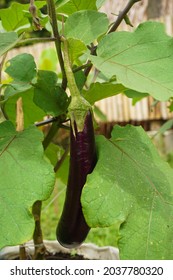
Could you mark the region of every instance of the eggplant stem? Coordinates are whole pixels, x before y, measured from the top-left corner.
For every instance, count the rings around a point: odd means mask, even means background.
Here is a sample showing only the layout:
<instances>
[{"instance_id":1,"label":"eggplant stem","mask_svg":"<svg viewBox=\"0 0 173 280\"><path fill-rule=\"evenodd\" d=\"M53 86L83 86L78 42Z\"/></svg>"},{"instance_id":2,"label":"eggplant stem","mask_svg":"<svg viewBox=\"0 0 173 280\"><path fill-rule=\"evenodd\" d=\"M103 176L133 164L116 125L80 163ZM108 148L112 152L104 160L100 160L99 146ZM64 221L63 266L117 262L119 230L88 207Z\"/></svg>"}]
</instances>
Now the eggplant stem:
<instances>
[{"instance_id":1,"label":"eggplant stem","mask_svg":"<svg viewBox=\"0 0 173 280\"><path fill-rule=\"evenodd\" d=\"M78 88L76 84L75 78L73 72L70 58L69 54L68 45L68 41L65 37L61 37L61 39L64 45L64 65L67 78L68 84L69 89L72 97L76 96L79 97L80 95L79 89Z\"/></svg>"},{"instance_id":2,"label":"eggplant stem","mask_svg":"<svg viewBox=\"0 0 173 280\"><path fill-rule=\"evenodd\" d=\"M42 201L36 201L33 205L32 209L32 213L34 217L35 223L35 228L33 236L33 239L35 247L34 259L41 260L43 260L46 252L46 248L43 242L43 237L41 227L41 211Z\"/></svg>"}]
</instances>

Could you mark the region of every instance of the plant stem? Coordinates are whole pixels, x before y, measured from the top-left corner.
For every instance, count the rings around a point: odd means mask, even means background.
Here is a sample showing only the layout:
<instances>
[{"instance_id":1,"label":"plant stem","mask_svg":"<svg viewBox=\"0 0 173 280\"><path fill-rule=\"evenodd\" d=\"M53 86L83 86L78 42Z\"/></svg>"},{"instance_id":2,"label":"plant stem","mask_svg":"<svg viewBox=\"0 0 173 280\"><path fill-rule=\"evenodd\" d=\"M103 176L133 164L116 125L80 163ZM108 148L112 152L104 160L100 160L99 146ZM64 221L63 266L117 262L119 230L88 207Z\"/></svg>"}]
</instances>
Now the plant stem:
<instances>
[{"instance_id":1,"label":"plant stem","mask_svg":"<svg viewBox=\"0 0 173 280\"><path fill-rule=\"evenodd\" d=\"M59 127L59 120L58 120L54 122L53 122L48 133L44 139L42 145L43 143L43 147L45 151L46 149L57 132Z\"/></svg>"},{"instance_id":2,"label":"plant stem","mask_svg":"<svg viewBox=\"0 0 173 280\"><path fill-rule=\"evenodd\" d=\"M55 5L54 0L47 0L48 10L49 15L51 22L53 32L55 40L55 45L59 61L62 74L62 87L65 91L67 84L67 80L65 71L64 67L64 63L61 48L61 42L58 27L56 13Z\"/></svg>"},{"instance_id":3,"label":"plant stem","mask_svg":"<svg viewBox=\"0 0 173 280\"><path fill-rule=\"evenodd\" d=\"M142 0L129 0L129 1L123 11L119 13L118 17L114 24L113 24L111 28L108 32L109 33L116 31L118 27L129 11L135 3L140 1Z\"/></svg>"},{"instance_id":4,"label":"plant stem","mask_svg":"<svg viewBox=\"0 0 173 280\"><path fill-rule=\"evenodd\" d=\"M0 85L2 81L2 72L3 66L4 64L8 53L6 52L2 57L2 59L0 63ZM0 89L0 100L1 98L1 87Z\"/></svg>"},{"instance_id":5,"label":"plant stem","mask_svg":"<svg viewBox=\"0 0 173 280\"><path fill-rule=\"evenodd\" d=\"M22 40L17 44L17 47L19 47L25 44L30 44L38 42L40 43L41 42L48 42L55 41L55 38L52 37L48 38L50 37L46 37L44 38L30 38Z\"/></svg>"},{"instance_id":6,"label":"plant stem","mask_svg":"<svg viewBox=\"0 0 173 280\"><path fill-rule=\"evenodd\" d=\"M61 40L63 41L64 45L64 66L66 74L66 75L68 82L68 86L72 97L79 97L80 95L79 89L78 88L76 84L75 78L73 72L71 63L68 49L68 42L66 38L62 37Z\"/></svg>"},{"instance_id":7,"label":"plant stem","mask_svg":"<svg viewBox=\"0 0 173 280\"><path fill-rule=\"evenodd\" d=\"M58 171L65 159L68 154L69 150L69 146L68 148L66 148L60 160L59 159L54 168L54 172L56 173Z\"/></svg>"},{"instance_id":8,"label":"plant stem","mask_svg":"<svg viewBox=\"0 0 173 280\"><path fill-rule=\"evenodd\" d=\"M20 260L27 260L27 256L25 246L24 244L23 244L19 246L19 252Z\"/></svg>"},{"instance_id":9,"label":"plant stem","mask_svg":"<svg viewBox=\"0 0 173 280\"><path fill-rule=\"evenodd\" d=\"M33 205L32 209L32 213L34 217L35 223L35 228L33 236L34 246L35 244L35 250L34 259L40 260L45 258L44 257L44 256L46 252L46 247L44 246L42 233L41 226L41 212L42 202L40 201L36 201Z\"/></svg>"},{"instance_id":10,"label":"plant stem","mask_svg":"<svg viewBox=\"0 0 173 280\"><path fill-rule=\"evenodd\" d=\"M67 79L68 83L68 87L70 91L71 96L71 100L70 104L68 108L69 116L70 114L71 123L73 131L75 131L74 126L74 122L76 126L77 124L78 131L83 131L85 117L88 110L92 108L88 101L86 101L80 93L80 92L76 83L76 82L72 68L68 47L68 40L62 36L61 40L63 41L64 45L64 65Z\"/></svg>"},{"instance_id":11,"label":"plant stem","mask_svg":"<svg viewBox=\"0 0 173 280\"><path fill-rule=\"evenodd\" d=\"M57 119L56 117L51 117L53 118L49 118L45 120L35 123L35 126L38 127L46 125L50 123L52 123L58 120Z\"/></svg>"},{"instance_id":12,"label":"plant stem","mask_svg":"<svg viewBox=\"0 0 173 280\"><path fill-rule=\"evenodd\" d=\"M88 67L92 65L90 61L88 61L88 62L80 66L73 69L73 73L75 73Z\"/></svg>"}]
</instances>

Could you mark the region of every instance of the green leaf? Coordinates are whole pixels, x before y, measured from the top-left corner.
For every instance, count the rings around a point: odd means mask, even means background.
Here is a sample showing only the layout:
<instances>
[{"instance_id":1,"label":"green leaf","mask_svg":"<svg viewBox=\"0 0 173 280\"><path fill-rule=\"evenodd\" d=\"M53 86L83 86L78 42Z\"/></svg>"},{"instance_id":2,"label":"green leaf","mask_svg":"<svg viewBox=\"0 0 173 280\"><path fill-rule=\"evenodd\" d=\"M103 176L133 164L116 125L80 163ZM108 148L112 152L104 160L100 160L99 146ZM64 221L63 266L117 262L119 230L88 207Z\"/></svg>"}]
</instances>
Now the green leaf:
<instances>
[{"instance_id":1,"label":"green leaf","mask_svg":"<svg viewBox=\"0 0 173 280\"><path fill-rule=\"evenodd\" d=\"M164 134L165 132L173 127L173 119L169 119L171 120L166 121L159 129L154 136L154 137L158 134Z\"/></svg>"},{"instance_id":2,"label":"green leaf","mask_svg":"<svg viewBox=\"0 0 173 280\"><path fill-rule=\"evenodd\" d=\"M9 60L9 61L7 62L11 64L6 68L5 72L14 79L15 82L23 83L28 83L32 81L32 80L36 75L36 65L34 59L34 58L31 54L23 53L24 54L20 54Z\"/></svg>"},{"instance_id":3,"label":"green leaf","mask_svg":"<svg viewBox=\"0 0 173 280\"><path fill-rule=\"evenodd\" d=\"M67 95L63 89L57 85L57 76L55 72L49 71L40 70L39 72L38 70L38 78L34 91L34 99L35 104L45 111L46 114L50 114L53 116L58 116L65 113L69 104L69 99Z\"/></svg>"},{"instance_id":4,"label":"green leaf","mask_svg":"<svg viewBox=\"0 0 173 280\"><path fill-rule=\"evenodd\" d=\"M69 49L70 57L72 64L79 58L77 57L79 57L87 51L87 47L85 45L82 41L70 38L69 40L68 38Z\"/></svg>"},{"instance_id":5,"label":"green leaf","mask_svg":"<svg viewBox=\"0 0 173 280\"><path fill-rule=\"evenodd\" d=\"M148 93L144 93L135 91L130 89L128 89L124 91L124 93L128 98L132 98L133 100L132 104L134 105L139 101L143 99L143 98L148 96Z\"/></svg>"},{"instance_id":6,"label":"green leaf","mask_svg":"<svg viewBox=\"0 0 173 280\"><path fill-rule=\"evenodd\" d=\"M76 11L85 10L95 10L97 9L96 4L96 0L92 0L88 1L84 0L58 0L56 1L57 11L59 13L65 13L63 14L69 15L75 13Z\"/></svg>"},{"instance_id":7,"label":"green leaf","mask_svg":"<svg viewBox=\"0 0 173 280\"><path fill-rule=\"evenodd\" d=\"M1 56L12 48L19 42L20 38L18 38L18 36L16 32L9 32L5 33L0 33L0 56Z\"/></svg>"},{"instance_id":8,"label":"green leaf","mask_svg":"<svg viewBox=\"0 0 173 280\"><path fill-rule=\"evenodd\" d=\"M93 109L94 114L97 118L98 119L102 122L107 122L108 121L107 118L106 114L104 114L98 106L94 106Z\"/></svg>"},{"instance_id":9,"label":"green leaf","mask_svg":"<svg viewBox=\"0 0 173 280\"><path fill-rule=\"evenodd\" d=\"M145 132L141 127L134 127L129 125L125 127L115 126L112 133L112 137L109 141L102 136L97 138L98 154L98 162L92 174L87 176L87 181L82 194L82 204L85 217L88 224L92 227L102 227L109 226L115 223L120 225L120 233L119 246L121 259L147 259L173 259L173 240L172 236L173 218L173 172L169 165L159 156L157 151L152 142Z\"/></svg>"},{"instance_id":10,"label":"green leaf","mask_svg":"<svg viewBox=\"0 0 173 280\"><path fill-rule=\"evenodd\" d=\"M173 81L172 77L173 61L172 57L173 55L173 38L168 36L165 32L163 23L155 22L145 22L138 27L134 32L116 32L105 36L100 42L98 46L97 53L98 57L91 56L91 59L94 65L108 77L115 75L117 76L117 81L126 87L141 92L148 93L158 100L163 101L168 100L173 94Z\"/></svg>"},{"instance_id":11,"label":"green leaf","mask_svg":"<svg viewBox=\"0 0 173 280\"><path fill-rule=\"evenodd\" d=\"M29 7L29 4L22 4L14 2L14 4L13 2L9 8L1 9L0 10L0 16L2 23L3 26L6 31L11 31L15 30L17 31L21 30L22 27L22 30L24 26L29 27L30 25L28 19L25 14L25 11L28 11ZM44 7L43 6L47 3L44 1L36 1L35 4L37 7L38 8Z\"/></svg>"},{"instance_id":12,"label":"green leaf","mask_svg":"<svg viewBox=\"0 0 173 280\"><path fill-rule=\"evenodd\" d=\"M32 214L32 206L35 201L40 200L46 200L50 195L53 189L55 179L53 169L51 165L44 157L42 144L43 136L41 132L36 128L34 126L30 127L22 132L16 132L14 128L10 122L7 121L0 124L0 176L1 180L0 189L0 213L1 221L0 244L0 248L5 246L21 244L31 239L34 229L34 220Z\"/></svg>"},{"instance_id":13,"label":"green leaf","mask_svg":"<svg viewBox=\"0 0 173 280\"><path fill-rule=\"evenodd\" d=\"M86 77L83 71L81 70L74 73L74 74L76 82L77 85L79 90L81 91L84 86L84 85L86 81Z\"/></svg>"},{"instance_id":14,"label":"green leaf","mask_svg":"<svg viewBox=\"0 0 173 280\"><path fill-rule=\"evenodd\" d=\"M33 124L37 121L41 121L45 115L45 112L42 110L37 106L35 104L33 101L34 91L33 93L33 88L30 88L30 89L24 92L21 92L14 95L8 98L3 105L4 106L3 109L5 111L5 115L9 118L9 120L13 122L14 126L16 123L16 103L19 98L22 97L23 110L24 114L24 126L25 128L32 124Z\"/></svg>"},{"instance_id":15,"label":"green leaf","mask_svg":"<svg viewBox=\"0 0 173 280\"><path fill-rule=\"evenodd\" d=\"M90 102L91 105L98 101L118 94L123 92L127 89L122 85L120 84L102 83L97 82L92 84L91 85L89 89L90 90L83 90L82 93L85 99Z\"/></svg>"},{"instance_id":16,"label":"green leaf","mask_svg":"<svg viewBox=\"0 0 173 280\"><path fill-rule=\"evenodd\" d=\"M65 36L68 38L78 39L79 40L86 44L86 45L91 43L92 42L107 31L109 23L106 14L95 11L80 11L74 13L67 18L65 25Z\"/></svg>"}]
</instances>

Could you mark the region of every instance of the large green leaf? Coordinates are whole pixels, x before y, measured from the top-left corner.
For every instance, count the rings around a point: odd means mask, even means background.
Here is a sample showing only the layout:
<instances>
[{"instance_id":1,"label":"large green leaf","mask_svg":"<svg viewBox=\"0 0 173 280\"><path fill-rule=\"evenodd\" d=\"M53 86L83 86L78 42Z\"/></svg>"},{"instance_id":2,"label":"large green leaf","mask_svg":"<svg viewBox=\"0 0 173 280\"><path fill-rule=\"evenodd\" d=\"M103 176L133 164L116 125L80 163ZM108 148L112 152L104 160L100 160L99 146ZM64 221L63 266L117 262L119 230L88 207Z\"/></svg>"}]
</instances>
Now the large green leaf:
<instances>
[{"instance_id":1,"label":"large green leaf","mask_svg":"<svg viewBox=\"0 0 173 280\"><path fill-rule=\"evenodd\" d=\"M69 104L69 99L67 95L63 89L59 86L57 84L57 80L58 78L55 72L49 71L40 70L39 72L38 70L38 75L37 84L35 85L34 94L34 99L33 99L36 105L46 112L46 114L50 114L53 116L58 116L66 112L67 108Z\"/></svg>"},{"instance_id":2,"label":"large green leaf","mask_svg":"<svg viewBox=\"0 0 173 280\"><path fill-rule=\"evenodd\" d=\"M20 92L15 94L7 99L3 105L3 110L4 108L5 113L9 120L13 122L14 126L16 122L16 103L19 98L22 97L22 101L24 116L24 127L28 127L30 125L35 123L35 122L43 120L44 115L45 117L45 112L40 108L33 102L34 91L33 88L30 88L30 89L23 92Z\"/></svg>"},{"instance_id":3,"label":"large green leaf","mask_svg":"<svg viewBox=\"0 0 173 280\"><path fill-rule=\"evenodd\" d=\"M143 98L148 96L148 93L137 92L137 91L130 89L128 89L124 91L124 93L128 98L132 98L132 104L134 105L139 101L143 99Z\"/></svg>"},{"instance_id":4,"label":"large green leaf","mask_svg":"<svg viewBox=\"0 0 173 280\"><path fill-rule=\"evenodd\" d=\"M96 4L96 0L92 0L88 1L84 0L58 0L56 1L57 11L59 13L63 13L69 15L77 11L84 10L95 10L97 9Z\"/></svg>"},{"instance_id":5,"label":"large green leaf","mask_svg":"<svg viewBox=\"0 0 173 280\"><path fill-rule=\"evenodd\" d=\"M30 127L22 132L16 132L12 123L7 121L0 124L0 201L0 215L1 219L0 248L9 245L21 244L32 238L34 227L34 220L32 214L32 206L35 201L40 200L46 200L50 195L54 186L54 175L53 168L50 163L46 160L44 158L43 148L41 142L43 139L42 133L36 128L34 126Z\"/></svg>"},{"instance_id":6,"label":"large green leaf","mask_svg":"<svg viewBox=\"0 0 173 280\"><path fill-rule=\"evenodd\" d=\"M85 43L85 44L89 44L99 37L101 35L107 31L109 23L106 14L95 11L78 11L80 12L76 12L68 17L65 24L65 34L67 38L70 38L77 39Z\"/></svg>"},{"instance_id":7,"label":"large green leaf","mask_svg":"<svg viewBox=\"0 0 173 280\"><path fill-rule=\"evenodd\" d=\"M82 95L83 93L84 98L89 101L92 105L97 101L116 95L125 91L127 89L121 84L101 83L97 82L93 84L92 84L89 90L83 90Z\"/></svg>"},{"instance_id":8,"label":"large green leaf","mask_svg":"<svg viewBox=\"0 0 173 280\"><path fill-rule=\"evenodd\" d=\"M98 46L97 53L98 57L91 56L91 59L94 65L108 77L116 75L118 82L129 88L133 89L137 91L151 94L155 98L162 101L167 100L173 95L173 81L172 77L173 61L173 38L168 36L165 32L163 24L156 22L145 22L138 27L134 32L118 32L107 35L101 40Z\"/></svg>"},{"instance_id":9,"label":"large green leaf","mask_svg":"<svg viewBox=\"0 0 173 280\"><path fill-rule=\"evenodd\" d=\"M102 136L97 138L98 154L98 162L92 174L88 176L87 181L82 194L82 202L84 214L87 222L91 227L101 226L102 227L109 226L115 223L120 225L120 235L119 246L121 259L173 259L173 172L169 165L160 158L157 151L152 142L141 127L134 127L129 125L125 127L115 126L112 133L112 138L108 140Z\"/></svg>"},{"instance_id":10,"label":"large green leaf","mask_svg":"<svg viewBox=\"0 0 173 280\"><path fill-rule=\"evenodd\" d=\"M28 10L29 8L29 4L22 4L14 2L14 4L13 2L9 8L1 9L0 10L0 16L2 23L3 26L6 31L11 31L15 30L17 31L24 27L24 26L29 24L28 18L27 18L25 14ZM46 2L44 1L35 1L35 6L36 4L37 8L40 8L44 6Z\"/></svg>"},{"instance_id":11,"label":"large green leaf","mask_svg":"<svg viewBox=\"0 0 173 280\"><path fill-rule=\"evenodd\" d=\"M23 87L24 84L29 84L36 75L36 65L34 59L34 58L31 54L23 53L24 54L20 54L9 60L8 62L10 65L6 68L5 72L14 79L13 83L17 83L19 87L20 84Z\"/></svg>"},{"instance_id":12,"label":"large green leaf","mask_svg":"<svg viewBox=\"0 0 173 280\"><path fill-rule=\"evenodd\" d=\"M16 32L9 32L5 33L0 33L0 56L1 56L12 48L19 42L20 38L18 38L18 36Z\"/></svg>"}]
</instances>

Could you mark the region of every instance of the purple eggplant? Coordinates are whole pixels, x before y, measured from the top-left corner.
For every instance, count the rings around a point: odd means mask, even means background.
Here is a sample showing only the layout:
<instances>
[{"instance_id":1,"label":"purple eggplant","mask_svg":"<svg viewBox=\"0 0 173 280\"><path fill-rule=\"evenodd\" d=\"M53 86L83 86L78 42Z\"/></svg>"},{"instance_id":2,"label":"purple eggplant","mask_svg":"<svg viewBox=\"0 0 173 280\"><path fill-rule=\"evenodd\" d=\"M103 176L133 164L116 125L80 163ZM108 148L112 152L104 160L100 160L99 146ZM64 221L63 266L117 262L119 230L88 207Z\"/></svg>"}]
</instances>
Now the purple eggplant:
<instances>
[{"instance_id":1,"label":"purple eggplant","mask_svg":"<svg viewBox=\"0 0 173 280\"><path fill-rule=\"evenodd\" d=\"M74 248L80 245L85 239L90 229L86 222L82 212L82 208L80 200L82 189L86 181L87 175L92 172L96 164L97 159L96 154L95 140L93 124L92 118L92 114L89 109L85 118L83 130L79 132L76 122L73 123L73 129L71 125L70 138L70 160L69 175L64 206L57 228L56 233L57 239L62 246L69 248Z\"/></svg>"}]
</instances>

